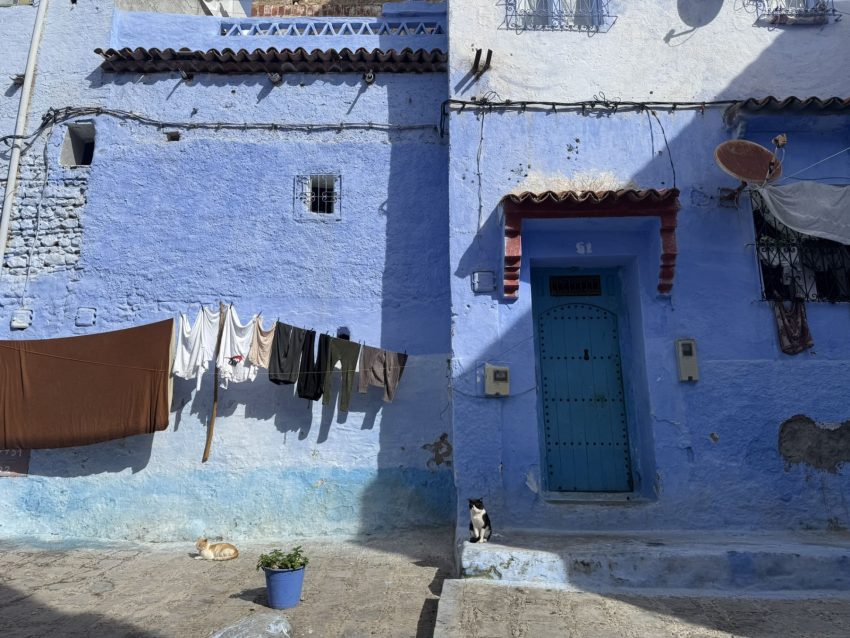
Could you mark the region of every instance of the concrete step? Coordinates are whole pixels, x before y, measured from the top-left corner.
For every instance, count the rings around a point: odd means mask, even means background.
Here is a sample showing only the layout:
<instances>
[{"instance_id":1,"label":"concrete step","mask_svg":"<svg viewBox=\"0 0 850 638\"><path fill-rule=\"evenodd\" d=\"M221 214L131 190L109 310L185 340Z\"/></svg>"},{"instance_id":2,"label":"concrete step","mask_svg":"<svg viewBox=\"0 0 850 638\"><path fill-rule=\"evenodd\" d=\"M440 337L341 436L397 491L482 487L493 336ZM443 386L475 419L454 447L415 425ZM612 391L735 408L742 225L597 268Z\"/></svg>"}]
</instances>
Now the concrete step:
<instances>
[{"instance_id":1,"label":"concrete step","mask_svg":"<svg viewBox=\"0 0 850 638\"><path fill-rule=\"evenodd\" d=\"M511 533L492 537L490 542L482 544L465 542L460 546L461 577L579 591L656 590L757 592L850 591L850 533L761 533L698 532L568 534L550 535Z\"/></svg>"}]
</instances>

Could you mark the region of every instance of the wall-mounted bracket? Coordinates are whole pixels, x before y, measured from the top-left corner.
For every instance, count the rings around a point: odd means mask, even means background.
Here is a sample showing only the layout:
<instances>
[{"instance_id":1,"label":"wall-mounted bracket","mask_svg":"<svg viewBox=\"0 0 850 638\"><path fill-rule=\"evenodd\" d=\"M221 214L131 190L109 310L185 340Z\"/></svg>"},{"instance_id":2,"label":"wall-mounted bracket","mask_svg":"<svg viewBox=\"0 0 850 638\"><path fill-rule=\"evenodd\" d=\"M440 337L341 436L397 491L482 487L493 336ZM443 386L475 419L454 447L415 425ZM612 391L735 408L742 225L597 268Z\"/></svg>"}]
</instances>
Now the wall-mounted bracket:
<instances>
[{"instance_id":1,"label":"wall-mounted bracket","mask_svg":"<svg viewBox=\"0 0 850 638\"><path fill-rule=\"evenodd\" d=\"M475 56L471 72L474 77L478 78L490 68L492 59L492 50L488 48L483 65L481 61L483 54L483 49L476 49Z\"/></svg>"}]
</instances>

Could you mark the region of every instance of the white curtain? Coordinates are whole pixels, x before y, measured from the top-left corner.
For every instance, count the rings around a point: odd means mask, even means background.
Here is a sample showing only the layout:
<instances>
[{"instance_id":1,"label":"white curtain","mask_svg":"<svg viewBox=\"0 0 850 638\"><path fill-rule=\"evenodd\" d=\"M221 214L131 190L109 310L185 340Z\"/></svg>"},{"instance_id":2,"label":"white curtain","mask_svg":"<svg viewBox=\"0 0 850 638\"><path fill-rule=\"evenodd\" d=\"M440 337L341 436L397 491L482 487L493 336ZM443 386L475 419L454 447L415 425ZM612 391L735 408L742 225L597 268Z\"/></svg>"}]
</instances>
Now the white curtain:
<instances>
[{"instance_id":1,"label":"white curtain","mask_svg":"<svg viewBox=\"0 0 850 638\"><path fill-rule=\"evenodd\" d=\"M801 233L850 245L850 187L825 184L809 181L801 181L793 184L779 186L771 185L755 187L771 214L788 227Z\"/></svg>"}]
</instances>

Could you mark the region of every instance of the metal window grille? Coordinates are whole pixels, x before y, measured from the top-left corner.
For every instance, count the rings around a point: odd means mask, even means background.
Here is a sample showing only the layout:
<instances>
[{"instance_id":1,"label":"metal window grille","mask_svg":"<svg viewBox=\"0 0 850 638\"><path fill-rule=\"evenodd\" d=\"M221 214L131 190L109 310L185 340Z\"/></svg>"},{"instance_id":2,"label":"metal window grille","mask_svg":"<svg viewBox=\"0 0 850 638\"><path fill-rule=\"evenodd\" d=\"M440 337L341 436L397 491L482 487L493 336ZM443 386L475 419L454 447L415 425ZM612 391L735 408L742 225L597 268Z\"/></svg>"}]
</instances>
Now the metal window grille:
<instances>
[{"instance_id":1,"label":"metal window grille","mask_svg":"<svg viewBox=\"0 0 850 638\"><path fill-rule=\"evenodd\" d=\"M770 213L758 193L752 193L751 197L756 236L756 251L762 277L762 294L764 299L777 301L796 300L840 302L850 301L850 247L839 243L802 234L785 226Z\"/></svg>"},{"instance_id":2,"label":"metal window grille","mask_svg":"<svg viewBox=\"0 0 850 638\"><path fill-rule=\"evenodd\" d=\"M519 31L528 30L548 30L555 31L572 30L594 32L607 30L615 18L609 12L609 0L505 0L506 12L506 24L508 28Z\"/></svg>"},{"instance_id":3,"label":"metal window grille","mask_svg":"<svg viewBox=\"0 0 850 638\"><path fill-rule=\"evenodd\" d=\"M585 276L554 276L549 278L550 296L600 296L602 292L601 289L601 277L597 275L587 275Z\"/></svg>"},{"instance_id":4,"label":"metal window grille","mask_svg":"<svg viewBox=\"0 0 850 638\"><path fill-rule=\"evenodd\" d=\"M825 24L828 20L828 15L837 16L833 0L748 0L755 8L758 20L775 24Z\"/></svg>"},{"instance_id":5,"label":"metal window grille","mask_svg":"<svg viewBox=\"0 0 850 638\"><path fill-rule=\"evenodd\" d=\"M322 173L318 174L301 175L296 178L296 197L302 203L304 212L309 216L325 216L339 220L341 211L341 176L336 174Z\"/></svg>"}]
</instances>

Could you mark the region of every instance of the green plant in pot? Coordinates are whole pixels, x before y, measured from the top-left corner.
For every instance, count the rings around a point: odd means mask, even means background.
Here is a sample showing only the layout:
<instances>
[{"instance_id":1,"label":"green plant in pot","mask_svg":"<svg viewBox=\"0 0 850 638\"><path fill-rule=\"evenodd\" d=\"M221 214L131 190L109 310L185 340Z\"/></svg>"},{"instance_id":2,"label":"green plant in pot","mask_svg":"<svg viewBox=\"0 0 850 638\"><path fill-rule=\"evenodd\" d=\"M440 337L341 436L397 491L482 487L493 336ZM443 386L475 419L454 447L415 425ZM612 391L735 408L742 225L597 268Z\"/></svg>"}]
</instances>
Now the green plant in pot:
<instances>
[{"instance_id":1,"label":"green plant in pot","mask_svg":"<svg viewBox=\"0 0 850 638\"><path fill-rule=\"evenodd\" d=\"M257 570L263 569L265 574L269 606L276 609L284 609L296 606L300 600L305 570L309 560L302 552L302 547L298 546L286 553L276 548L269 553L260 555L257 565Z\"/></svg>"}]
</instances>

